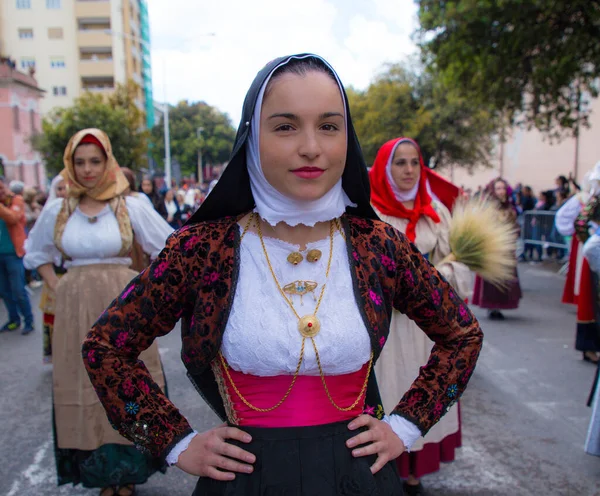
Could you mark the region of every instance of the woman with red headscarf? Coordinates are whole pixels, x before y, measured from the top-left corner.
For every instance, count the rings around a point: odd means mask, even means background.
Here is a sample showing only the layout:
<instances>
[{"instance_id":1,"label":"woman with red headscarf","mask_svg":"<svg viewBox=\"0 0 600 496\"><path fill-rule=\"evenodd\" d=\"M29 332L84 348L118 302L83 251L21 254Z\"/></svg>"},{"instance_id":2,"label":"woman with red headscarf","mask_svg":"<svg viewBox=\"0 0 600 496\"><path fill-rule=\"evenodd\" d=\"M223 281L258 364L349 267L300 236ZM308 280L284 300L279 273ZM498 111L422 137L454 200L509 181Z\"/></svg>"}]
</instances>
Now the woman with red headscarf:
<instances>
[{"instance_id":1,"label":"woman with red headscarf","mask_svg":"<svg viewBox=\"0 0 600 496\"><path fill-rule=\"evenodd\" d=\"M450 212L454 201L459 194L459 189L436 174L425 166L418 144L410 138L398 138L387 142L380 148L370 173L372 204L380 218L405 234L433 264L440 262L450 253L448 237L451 217ZM428 359L433 343L417 325L402 313L394 311L386 347L375 367L377 378L385 409L389 408L398 395L403 395ZM400 475L405 479L404 490L407 495L424 494L420 477L438 471L441 463L454 461L454 450L461 442L458 405L456 405L422 438L418 428L414 434L417 439L410 452L405 452L397 460ZM455 291L464 299L468 296L471 280L470 271L465 265L457 262L449 262L437 266L438 271L454 286Z\"/></svg>"},{"instance_id":2,"label":"woman with red headscarf","mask_svg":"<svg viewBox=\"0 0 600 496\"><path fill-rule=\"evenodd\" d=\"M103 391L92 386L81 359L81 344L96 319L137 273L130 270L132 245L136 240L153 259L161 251L172 230L146 201L126 195L129 184L113 155L108 135L97 129L85 129L75 134L68 143L64 156L65 168L61 174L67 186L67 197L57 199L46 206L29 236L24 263L29 269L37 269L54 295L56 313L52 341L53 365L53 425L58 484L81 483L86 487L99 487L101 496L131 496L135 491L135 484L144 483L155 471L163 468L162 463L140 452L111 426L98 397L103 395ZM156 342L140 357L158 385L164 390L165 383ZM142 380L132 378L122 386L132 398L129 415L133 413L133 399L151 386ZM53 268L53 261L61 255L69 271L59 280ZM123 336L120 330L111 337L117 347L123 347Z\"/></svg>"}]
</instances>

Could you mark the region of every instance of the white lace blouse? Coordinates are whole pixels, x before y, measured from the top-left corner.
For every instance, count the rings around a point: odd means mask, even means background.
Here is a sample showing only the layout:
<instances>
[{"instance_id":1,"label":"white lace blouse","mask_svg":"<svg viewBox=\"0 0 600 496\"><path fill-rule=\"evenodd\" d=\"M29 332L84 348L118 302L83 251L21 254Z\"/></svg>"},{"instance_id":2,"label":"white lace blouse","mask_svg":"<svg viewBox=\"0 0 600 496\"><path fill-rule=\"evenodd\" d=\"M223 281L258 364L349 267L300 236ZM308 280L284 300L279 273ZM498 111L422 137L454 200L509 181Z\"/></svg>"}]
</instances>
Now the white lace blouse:
<instances>
[{"instance_id":1,"label":"white lace blouse","mask_svg":"<svg viewBox=\"0 0 600 496\"><path fill-rule=\"evenodd\" d=\"M77 208L69 218L63 234L62 242L64 251L72 259L64 264L68 267L104 263L131 265L131 258L119 256L122 245L121 237L117 220L108 203L96 217L95 222L90 223L90 217ZM134 197L126 197L126 203L135 239L146 253L155 258L164 247L167 237L174 231L148 203ZM25 267L31 270L60 258L60 254L54 243L54 230L57 217L62 205L62 199L57 199L45 208L31 231L25 244L26 254L24 258Z\"/></svg>"},{"instance_id":2,"label":"white lace blouse","mask_svg":"<svg viewBox=\"0 0 600 496\"><path fill-rule=\"evenodd\" d=\"M334 237L332 264L328 282L325 277L330 251L329 238L308 244L303 261L295 266L287 261L287 256L299 247L273 238L265 238L266 249L272 266L281 287L296 281L313 281L319 284L314 292L305 296L287 295L300 316L313 315L323 284L327 282L322 302L316 314L321 323L321 331L314 339L321 358L324 373L328 375L339 375L357 371L369 360L371 348L369 335L355 300L346 244L339 231ZM298 319L280 294L266 261L258 235L248 231L241 243L240 252L240 271L230 316L225 329L221 350L231 367L235 370L259 376L290 375L295 372L300 353L302 338L298 330ZM312 344L306 340L304 361L300 370L301 375L320 375ZM314 263L307 261L306 256L310 249L319 249L322 253L321 259Z\"/></svg>"}]
</instances>

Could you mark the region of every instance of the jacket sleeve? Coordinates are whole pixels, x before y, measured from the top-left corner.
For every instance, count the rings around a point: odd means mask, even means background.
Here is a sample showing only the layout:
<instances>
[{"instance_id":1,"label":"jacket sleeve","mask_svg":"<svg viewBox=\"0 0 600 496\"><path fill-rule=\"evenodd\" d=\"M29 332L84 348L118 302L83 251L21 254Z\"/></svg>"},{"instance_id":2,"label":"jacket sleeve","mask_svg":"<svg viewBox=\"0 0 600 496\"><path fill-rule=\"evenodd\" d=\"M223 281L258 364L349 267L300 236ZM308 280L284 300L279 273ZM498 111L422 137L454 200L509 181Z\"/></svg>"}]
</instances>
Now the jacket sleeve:
<instances>
[{"instance_id":1,"label":"jacket sleeve","mask_svg":"<svg viewBox=\"0 0 600 496\"><path fill-rule=\"evenodd\" d=\"M83 344L82 350L83 360L91 381L113 427L135 444L138 449L164 459L174 445L193 431L188 422L154 382L145 366L138 358L139 354L150 346L156 338L170 332L181 317L191 311L194 299L193 290L190 286L182 252L183 248L179 231L170 236L166 246L152 264L131 282L95 323Z\"/></svg>"},{"instance_id":2,"label":"jacket sleeve","mask_svg":"<svg viewBox=\"0 0 600 496\"><path fill-rule=\"evenodd\" d=\"M444 278L403 235L397 233L396 272L394 307L406 315L418 325L434 343L428 362L421 368L418 376L392 413L403 417L417 425L424 436L458 399L464 391L476 364L482 346L483 334L475 317L453 288Z\"/></svg>"},{"instance_id":3,"label":"jacket sleeve","mask_svg":"<svg viewBox=\"0 0 600 496\"><path fill-rule=\"evenodd\" d=\"M18 196L14 196L12 201L12 205L10 207L0 204L0 218L8 225L14 225L20 223L25 223L25 210L24 203L23 199Z\"/></svg>"}]
</instances>

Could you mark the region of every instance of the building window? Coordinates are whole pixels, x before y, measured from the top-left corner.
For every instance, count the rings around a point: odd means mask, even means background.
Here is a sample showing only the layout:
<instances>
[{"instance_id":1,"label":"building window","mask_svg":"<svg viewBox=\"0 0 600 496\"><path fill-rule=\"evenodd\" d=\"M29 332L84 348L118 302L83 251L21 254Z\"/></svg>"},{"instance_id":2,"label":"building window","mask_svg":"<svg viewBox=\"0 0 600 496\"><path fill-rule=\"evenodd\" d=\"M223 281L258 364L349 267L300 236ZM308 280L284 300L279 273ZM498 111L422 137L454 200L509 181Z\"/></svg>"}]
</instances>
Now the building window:
<instances>
[{"instance_id":1,"label":"building window","mask_svg":"<svg viewBox=\"0 0 600 496\"><path fill-rule=\"evenodd\" d=\"M13 106L13 126L15 131L19 131L20 129L20 111L19 106Z\"/></svg>"},{"instance_id":2,"label":"building window","mask_svg":"<svg viewBox=\"0 0 600 496\"><path fill-rule=\"evenodd\" d=\"M65 86L54 86L53 89L53 95L56 96L66 96L67 94L67 90Z\"/></svg>"},{"instance_id":3,"label":"building window","mask_svg":"<svg viewBox=\"0 0 600 496\"><path fill-rule=\"evenodd\" d=\"M51 68L65 68L65 64L64 57L51 57Z\"/></svg>"},{"instance_id":4,"label":"building window","mask_svg":"<svg viewBox=\"0 0 600 496\"><path fill-rule=\"evenodd\" d=\"M29 28L19 28L18 30L19 38L22 39L32 39L33 37L33 29Z\"/></svg>"},{"instance_id":5,"label":"building window","mask_svg":"<svg viewBox=\"0 0 600 496\"><path fill-rule=\"evenodd\" d=\"M35 111L34 109L30 109L29 114L30 112L30 118L31 134L36 133L35 118Z\"/></svg>"},{"instance_id":6,"label":"building window","mask_svg":"<svg viewBox=\"0 0 600 496\"><path fill-rule=\"evenodd\" d=\"M63 39L63 28L57 27L59 28L48 28L48 35L49 39Z\"/></svg>"},{"instance_id":7,"label":"building window","mask_svg":"<svg viewBox=\"0 0 600 496\"><path fill-rule=\"evenodd\" d=\"M16 0L16 5L17 9L30 9L31 7L31 0Z\"/></svg>"},{"instance_id":8,"label":"building window","mask_svg":"<svg viewBox=\"0 0 600 496\"><path fill-rule=\"evenodd\" d=\"M61 7L61 0L46 0L46 5L47 9L60 9Z\"/></svg>"},{"instance_id":9,"label":"building window","mask_svg":"<svg viewBox=\"0 0 600 496\"><path fill-rule=\"evenodd\" d=\"M31 68L35 68L35 59L32 57L25 57L21 58L20 63L22 69L27 70Z\"/></svg>"}]
</instances>

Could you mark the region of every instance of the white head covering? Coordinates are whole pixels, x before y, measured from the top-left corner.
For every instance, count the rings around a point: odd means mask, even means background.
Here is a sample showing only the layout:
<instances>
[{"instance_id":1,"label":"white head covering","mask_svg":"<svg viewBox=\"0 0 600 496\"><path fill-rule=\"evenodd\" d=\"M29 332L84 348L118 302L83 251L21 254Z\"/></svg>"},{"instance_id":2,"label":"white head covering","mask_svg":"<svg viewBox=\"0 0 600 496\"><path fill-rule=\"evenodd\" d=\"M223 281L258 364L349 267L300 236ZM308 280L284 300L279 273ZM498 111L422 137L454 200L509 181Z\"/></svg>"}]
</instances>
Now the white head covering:
<instances>
[{"instance_id":1,"label":"white head covering","mask_svg":"<svg viewBox=\"0 0 600 496\"><path fill-rule=\"evenodd\" d=\"M588 181L590 185L590 193L595 196L600 195L600 161L598 161L594 167L594 168L589 174Z\"/></svg>"},{"instance_id":2,"label":"white head covering","mask_svg":"<svg viewBox=\"0 0 600 496\"><path fill-rule=\"evenodd\" d=\"M246 145L247 157L247 163L252 193L256 204L255 210L263 220L274 226L280 222L284 222L290 226L301 224L312 227L317 223L331 220L340 216L344 213L347 206L355 206L343 190L341 178L322 198L312 201L301 201L289 198L281 193L268 182L264 175L260 161L259 137L261 110L265 91L273 73L280 67L287 64L289 60L313 57L320 60L335 73L326 61L314 55L300 57L293 57L276 67L265 81L259 93L250 127L250 134ZM336 77L342 97L344 99L341 83Z\"/></svg>"},{"instance_id":3,"label":"white head covering","mask_svg":"<svg viewBox=\"0 0 600 496\"><path fill-rule=\"evenodd\" d=\"M397 148L400 144L405 143L413 144L410 140L404 139L398 141L394 146L389 156L386 166L386 176L392 190L396 198L400 202L407 202L415 200L419 190L420 182L420 172L419 177L414 187L408 191L402 191L398 186L392 175L393 159ZM426 183L427 190L431 198L436 201L440 201L438 197L433 192L428 181Z\"/></svg>"},{"instance_id":4,"label":"white head covering","mask_svg":"<svg viewBox=\"0 0 600 496\"><path fill-rule=\"evenodd\" d=\"M57 175L52 181L50 187L49 192L44 208L58 198L57 193L57 188L60 182L64 181L64 179L61 175Z\"/></svg>"}]
</instances>

